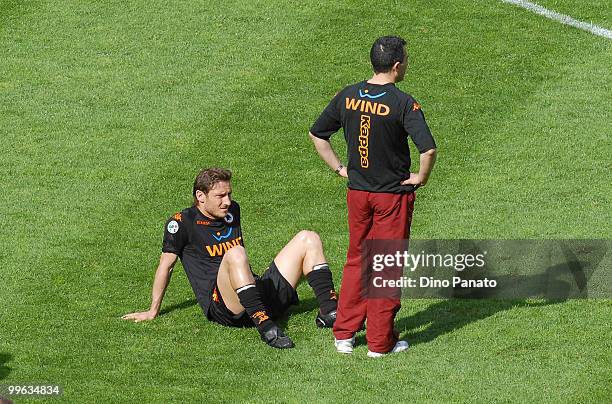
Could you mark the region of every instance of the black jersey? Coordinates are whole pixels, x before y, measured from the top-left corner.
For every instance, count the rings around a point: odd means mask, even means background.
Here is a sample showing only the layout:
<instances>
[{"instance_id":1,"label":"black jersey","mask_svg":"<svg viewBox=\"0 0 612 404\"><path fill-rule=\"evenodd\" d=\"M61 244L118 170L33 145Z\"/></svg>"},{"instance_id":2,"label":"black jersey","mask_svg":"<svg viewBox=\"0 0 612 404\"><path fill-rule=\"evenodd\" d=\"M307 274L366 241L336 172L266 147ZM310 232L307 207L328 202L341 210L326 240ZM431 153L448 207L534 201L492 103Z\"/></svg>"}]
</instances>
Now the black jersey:
<instances>
[{"instance_id":1,"label":"black jersey","mask_svg":"<svg viewBox=\"0 0 612 404\"><path fill-rule=\"evenodd\" d=\"M203 215L196 207L187 208L171 217L166 223L162 251L175 254L179 256L198 302L206 315L210 302L211 291L215 283L220 265L225 252L237 245L243 245L242 233L240 223L240 207L234 200L230 206L228 213L224 219L212 219Z\"/></svg>"},{"instance_id":2,"label":"black jersey","mask_svg":"<svg viewBox=\"0 0 612 404\"><path fill-rule=\"evenodd\" d=\"M408 178L411 162L407 139L409 135L421 154L436 147L420 106L411 96L396 88L393 83L382 85L370 84L364 81L345 88L336 95L318 118L310 131L316 137L327 139L342 127L347 144L349 188L373 192L401 193L410 192L415 188L411 185L404 186L399 183Z\"/></svg>"}]
</instances>

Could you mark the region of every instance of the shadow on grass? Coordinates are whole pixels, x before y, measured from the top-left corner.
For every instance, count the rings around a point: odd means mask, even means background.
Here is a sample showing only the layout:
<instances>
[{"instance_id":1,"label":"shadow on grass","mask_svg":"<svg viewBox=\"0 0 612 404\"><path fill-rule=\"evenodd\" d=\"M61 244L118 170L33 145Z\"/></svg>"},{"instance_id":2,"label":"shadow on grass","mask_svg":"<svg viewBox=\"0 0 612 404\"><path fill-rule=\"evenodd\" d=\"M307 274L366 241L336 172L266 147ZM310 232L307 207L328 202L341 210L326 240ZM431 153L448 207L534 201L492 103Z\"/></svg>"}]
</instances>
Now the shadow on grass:
<instances>
[{"instance_id":1,"label":"shadow on grass","mask_svg":"<svg viewBox=\"0 0 612 404\"><path fill-rule=\"evenodd\" d=\"M161 310L159 314L164 315L172 312L176 310L181 310L192 307L193 306L197 304L197 300L194 298L181 303L171 305Z\"/></svg>"},{"instance_id":2,"label":"shadow on grass","mask_svg":"<svg viewBox=\"0 0 612 404\"><path fill-rule=\"evenodd\" d=\"M521 276L504 276L496 277L500 285L504 285L505 292L511 291L512 298L505 300L499 298L496 291L488 291L484 289L477 289L455 290L455 298L443 300L429 306L422 311L411 316L402 318L396 322L395 327L400 333L400 339L405 339L412 345L430 342L440 336L454 331L474 322L485 319L498 313L515 308L533 308L562 303L572 298L587 298L589 295L587 286L596 266L579 260L569 249L563 248L567 263L549 267L542 273L533 275ZM525 296L543 296L543 300L537 301L528 301ZM365 336L361 335L355 340L360 344L366 344ZM410 300L404 300L403 304L409 304ZM601 256L594 261L599 264Z\"/></svg>"},{"instance_id":3,"label":"shadow on grass","mask_svg":"<svg viewBox=\"0 0 612 404\"><path fill-rule=\"evenodd\" d=\"M312 311L318 307L318 303L316 299L312 298L308 298L310 299L300 300L300 303L296 306L292 306L285 315L280 318L278 324L286 327L288 322L288 318L293 314L298 314ZM181 303L171 305L165 308L160 311L160 315L168 314L176 310L181 310L189 308L197 304L197 300L195 299L190 299ZM0 369L0 379L2 374Z\"/></svg>"},{"instance_id":4,"label":"shadow on grass","mask_svg":"<svg viewBox=\"0 0 612 404\"><path fill-rule=\"evenodd\" d=\"M283 316L276 320L276 322L281 328L285 329L287 328L289 319L292 315L310 312L318 308L318 301L314 298L308 298L310 299L300 300L300 303L296 306L292 306ZM314 322L314 316L313 318L313 324Z\"/></svg>"},{"instance_id":5,"label":"shadow on grass","mask_svg":"<svg viewBox=\"0 0 612 404\"><path fill-rule=\"evenodd\" d=\"M459 329L471 323L485 319L503 311L523 307L532 308L546 306L561 303L566 300L561 300L534 302L528 302L524 300L493 300L460 298L444 300L431 305L424 310L411 316L402 318L396 321L394 328L400 332L400 339L408 341L411 346L430 342L443 335ZM356 336L356 344L367 344L364 334ZM403 300L402 305L409 304L410 300Z\"/></svg>"},{"instance_id":6,"label":"shadow on grass","mask_svg":"<svg viewBox=\"0 0 612 404\"><path fill-rule=\"evenodd\" d=\"M12 369L6 365L6 364L12 360L12 355L7 353L0 353L0 380L1 380L7 377L10 373Z\"/></svg>"},{"instance_id":7,"label":"shadow on grass","mask_svg":"<svg viewBox=\"0 0 612 404\"><path fill-rule=\"evenodd\" d=\"M396 329L400 330L400 338L408 341L412 345L430 342L440 336L454 331L474 322L485 319L500 312L519 307L540 307L563 302L561 301L552 301L534 302L503 300L498 301L477 299L453 299L439 302L414 315L400 319L396 324Z\"/></svg>"},{"instance_id":8,"label":"shadow on grass","mask_svg":"<svg viewBox=\"0 0 612 404\"><path fill-rule=\"evenodd\" d=\"M294 314L299 314L312 311L319 307L317 300L314 298L308 298L310 299L300 300L300 302L297 306L293 306L288 310L289 315Z\"/></svg>"},{"instance_id":9,"label":"shadow on grass","mask_svg":"<svg viewBox=\"0 0 612 404\"><path fill-rule=\"evenodd\" d=\"M422 311L412 316L400 319L396 324L396 328L402 333L399 337L407 339L412 345L430 342L439 336L463 327L468 324L516 307L539 307L562 303L571 298L585 298L589 297L588 287L589 281L595 269L603 256L602 249L597 250L597 255L592 262L582 261L566 246L562 246L563 252L566 258L566 263L548 267L545 271L539 274L524 276L502 276L497 278L499 283L515 299L507 300L495 300L495 292L487 292L483 289L469 290L461 292L463 298L446 300L433 304ZM530 302L520 296L543 296L544 300Z\"/></svg>"}]
</instances>

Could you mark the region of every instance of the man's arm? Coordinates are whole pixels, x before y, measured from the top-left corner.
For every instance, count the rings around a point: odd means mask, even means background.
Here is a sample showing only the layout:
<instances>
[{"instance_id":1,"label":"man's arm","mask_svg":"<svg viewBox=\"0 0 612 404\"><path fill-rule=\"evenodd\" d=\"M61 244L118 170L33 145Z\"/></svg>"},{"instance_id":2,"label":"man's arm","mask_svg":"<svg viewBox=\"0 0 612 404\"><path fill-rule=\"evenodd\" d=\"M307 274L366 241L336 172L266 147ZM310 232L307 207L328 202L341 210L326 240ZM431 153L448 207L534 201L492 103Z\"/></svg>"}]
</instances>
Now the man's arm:
<instances>
[{"instance_id":1,"label":"man's arm","mask_svg":"<svg viewBox=\"0 0 612 404\"><path fill-rule=\"evenodd\" d=\"M401 182L402 185L413 185L424 186L427 182L435 163L437 153L435 148L434 148L420 154L420 160L419 173L410 173L409 178Z\"/></svg>"},{"instance_id":2,"label":"man's arm","mask_svg":"<svg viewBox=\"0 0 612 404\"><path fill-rule=\"evenodd\" d=\"M327 139L322 139L315 136L310 132L309 135L314 144L315 148L320 156L331 169L335 171L342 165L337 155L333 149L329 140ZM347 168L343 166L338 172L339 175L346 178L348 177L347 172Z\"/></svg>"},{"instance_id":3,"label":"man's arm","mask_svg":"<svg viewBox=\"0 0 612 404\"><path fill-rule=\"evenodd\" d=\"M163 298L171 277L172 270L177 260L178 256L172 253L162 253L159 264L157 268L153 284L151 305L149 311L129 313L121 317L125 320L132 320L136 322L151 320L155 318L159 313Z\"/></svg>"}]
</instances>

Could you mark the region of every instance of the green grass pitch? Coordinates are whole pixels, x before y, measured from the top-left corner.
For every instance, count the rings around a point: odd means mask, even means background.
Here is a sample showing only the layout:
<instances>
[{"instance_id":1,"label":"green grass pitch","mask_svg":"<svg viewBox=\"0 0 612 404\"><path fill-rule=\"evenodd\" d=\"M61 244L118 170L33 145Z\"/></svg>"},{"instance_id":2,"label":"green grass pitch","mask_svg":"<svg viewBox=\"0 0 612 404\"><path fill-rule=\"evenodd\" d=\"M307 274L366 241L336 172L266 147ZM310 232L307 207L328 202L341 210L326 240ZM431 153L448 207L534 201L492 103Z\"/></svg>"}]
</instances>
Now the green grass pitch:
<instances>
[{"instance_id":1,"label":"green grass pitch","mask_svg":"<svg viewBox=\"0 0 612 404\"><path fill-rule=\"evenodd\" d=\"M180 266L175 272L158 319L142 325L119 320L123 313L147 308L165 219L189 204L192 179L200 168L215 164L235 171L234 195L242 206L246 247L256 272L261 272L277 251L301 228L320 232L338 285L348 242L344 182L323 165L307 137L308 128L338 89L370 76L368 51L376 36L399 33L409 41L410 68L400 88L412 94L422 105L440 150L437 165L428 186L418 192L412 234L416 238L610 238L611 204L612 42L495 0L269 1L34 1L0 0L0 229L0 384L53 383L65 389L58 402L364 402L391 401L608 402L612 396L612 304L610 300L532 301L406 300L397 318L403 335L413 344L407 353L369 361L363 339L351 357L334 353L331 331L315 329L316 303L307 284L298 289L303 302L283 325L298 346L282 353L263 345L254 330L227 329L205 321ZM612 29L612 7L600 1L545 0L541 5ZM334 136L334 146L343 151L342 135Z\"/></svg>"}]
</instances>

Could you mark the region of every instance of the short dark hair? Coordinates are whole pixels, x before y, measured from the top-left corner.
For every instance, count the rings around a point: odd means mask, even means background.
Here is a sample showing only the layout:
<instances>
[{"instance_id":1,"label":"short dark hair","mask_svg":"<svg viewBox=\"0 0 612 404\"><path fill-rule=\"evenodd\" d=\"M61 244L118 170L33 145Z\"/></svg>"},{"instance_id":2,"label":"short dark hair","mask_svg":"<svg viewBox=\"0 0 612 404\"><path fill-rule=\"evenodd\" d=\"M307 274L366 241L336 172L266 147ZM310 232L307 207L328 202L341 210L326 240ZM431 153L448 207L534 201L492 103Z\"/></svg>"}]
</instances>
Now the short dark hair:
<instances>
[{"instance_id":1,"label":"short dark hair","mask_svg":"<svg viewBox=\"0 0 612 404\"><path fill-rule=\"evenodd\" d=\"M402 63L404 59L404 46L406 45L406 41L400 37L396 36L385 36L377 39L372 46L370 53L370 57L374 72L377 73L385 73L390 71L395 63L398 62Z\"/></svg>"},{"instance_id":2,"label":"short dark hair","mask_svg":"<svg viewBox=\"0 0 612 404\"><path fill-rule=\"evenodd\" d=\"M219 168L214 167L212 168L207 168L200 171L196 177L194 182L193 189L194 205L198 204L195 196L197 190L204 192L206 195L218 182L231 181L232 174L230 170Z\"/></svg>"}]
</instances>

